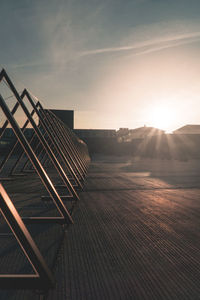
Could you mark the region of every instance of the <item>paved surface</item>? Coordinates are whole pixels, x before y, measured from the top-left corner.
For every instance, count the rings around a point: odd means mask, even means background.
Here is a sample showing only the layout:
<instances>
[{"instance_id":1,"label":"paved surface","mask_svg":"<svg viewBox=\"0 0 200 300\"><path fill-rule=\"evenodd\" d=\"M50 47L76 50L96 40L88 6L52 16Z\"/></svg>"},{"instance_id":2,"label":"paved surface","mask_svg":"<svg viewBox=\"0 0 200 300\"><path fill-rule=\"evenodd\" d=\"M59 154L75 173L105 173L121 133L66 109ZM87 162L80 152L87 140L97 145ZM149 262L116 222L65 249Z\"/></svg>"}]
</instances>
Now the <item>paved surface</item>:
<instances>
[{"instance_id":1,"label":"paved surface","mask_svg":"<svg viewBox=\"0 0 200 300\"><path fill-rule=\"evenodd\" d=\"M57 281L57 286L45 298L49 300L59 299L72 300L87 299L176 299L200 299L200 210L200 161L182 162L156 161L152 160L142 161L125 161L121 159L112 160L108 159L96 159L91 166L84 192L80 194L81 199L74 215L75 224L69 227L64 238L54 273ZM35 293L20 291L16 293L5 291L0 294L0 299L37 299ZM56 230L51 232L52 238L57 236Z\"/></svg>"},{"instance_id":2,"label":"paved surface","mask_svg":"<svg viewBox=\"0 0 200 300\"><path fill-rule=\"evenodd\" d=\"M112 163L101 161L92 164L85 190L81 195L81 201L75 215L75 225L70 227L64 243L62 263L57 271L59 282L57 292L60 288L60 299L174 299L200 299L200 246L199 241L200 235L199 231L200 219L200 179L197 161L195 164L196 168L191 168L191 163L181 163L173 162L173 170L169 167L169 162L162 162L147 161L146 166L140 173L139 166L146 163L139 161L134 164L116 162ZM164 165L157 172L158 177L151 175L156 163ZM56 299L56 293L49 294L49 299Z\"/></svg>"}]
</instances>

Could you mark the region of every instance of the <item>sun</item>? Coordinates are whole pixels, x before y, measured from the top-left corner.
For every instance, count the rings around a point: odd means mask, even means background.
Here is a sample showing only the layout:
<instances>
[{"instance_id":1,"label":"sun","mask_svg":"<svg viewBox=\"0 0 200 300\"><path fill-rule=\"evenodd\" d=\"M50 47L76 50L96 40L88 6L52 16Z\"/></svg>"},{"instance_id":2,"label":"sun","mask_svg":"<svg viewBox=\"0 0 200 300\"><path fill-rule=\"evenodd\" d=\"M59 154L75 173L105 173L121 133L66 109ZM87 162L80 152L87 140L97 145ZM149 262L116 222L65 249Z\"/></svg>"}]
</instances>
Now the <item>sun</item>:
<instances>
[{"instance_id":1,"label":"sun","mask_svg":"<svg viewBox=\"0 0 200 300\"><path fill-rule=\"evenodd\" d=\"M170 131L173 126L174 123L176 118L174 110L168 106L160 105L161 106L157 106L151 109L150 113L149 111L150 122L152 126L157 128L162 129L166 131Z\"/></svg>"}]
</instances>

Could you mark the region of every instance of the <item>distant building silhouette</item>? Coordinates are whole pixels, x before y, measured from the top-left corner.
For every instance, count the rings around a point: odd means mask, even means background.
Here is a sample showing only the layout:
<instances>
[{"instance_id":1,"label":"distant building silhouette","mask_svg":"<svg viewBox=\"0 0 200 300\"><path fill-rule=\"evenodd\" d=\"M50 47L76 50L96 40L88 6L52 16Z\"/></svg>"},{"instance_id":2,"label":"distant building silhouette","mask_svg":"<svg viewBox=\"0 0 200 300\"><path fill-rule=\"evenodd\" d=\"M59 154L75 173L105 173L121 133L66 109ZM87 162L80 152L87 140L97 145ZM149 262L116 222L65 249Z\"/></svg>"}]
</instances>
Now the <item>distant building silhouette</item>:
<instances>
[{"instance_id":1,"label":"distant building silhouette","mask_svg":"<svg viewBox=\"0 0 200 300\"><path fill-rule=\"evenodd\" d=\"M62 110L54 109L50 109L51 113L52 112L66 124L70 129L74 129L74 111L72 110Z\"/></svg>"},{"instance_id":2,"label":"distant building silhouette","mask_svg":"<svg viewBox=\"0 0 200 300\"><path fill-rule=\"evenodd\" d=\"M130 130L128 129L130 128L119 128L119 130L117 132L117 136L120 137L127 136L128 135Z\"/></svg>"},{"instance_id":3,"label":"distant building silhouette","mask_svg":"<svg viewBox=\"0 0 200 300\"><path fill-rule=\"evenodd\" d=\"M74 131L77 135L79 137L82 139L93 138L111 138L116 137L116 130L104 129L74 129Z\"/></svg>"},{"instance_id":4,"label":"distant building silhouette","mask_svg":"<svg viewBox=\"0 0 200 300\"><path fill-rule=\"evenodd\" d=\"M190 125L186 125L172 132L175 134L200 134L200 125L194 125L188 124Z\"/></svg>"},{"instance_id":5,"label":"distant building silhouette","mask_svg":"<svg viewBox=\"0 0 200 300\"><path fill-rule=\"evenodd\" d=\"M77 136L87 143L90 154L96 153L113 154L114 154L117 147L117 143L116 130L104 129L75 129L74 131Z\"/></svg>"},{"instance_id":6,"label":"distant building silhouette","mask_svg":"<svg viewBox=\"0 0 200 300\"><path fill-rule=\"evenodd\" d=\"M135 139L144 139L150 137L164 134L165 132L166 131L162 130L152 127L143 126L135 129L121 128L117 131L117 135L119 139L119 141L127 141L125 142L131 141Z\"/></svg>"}]
</instances>

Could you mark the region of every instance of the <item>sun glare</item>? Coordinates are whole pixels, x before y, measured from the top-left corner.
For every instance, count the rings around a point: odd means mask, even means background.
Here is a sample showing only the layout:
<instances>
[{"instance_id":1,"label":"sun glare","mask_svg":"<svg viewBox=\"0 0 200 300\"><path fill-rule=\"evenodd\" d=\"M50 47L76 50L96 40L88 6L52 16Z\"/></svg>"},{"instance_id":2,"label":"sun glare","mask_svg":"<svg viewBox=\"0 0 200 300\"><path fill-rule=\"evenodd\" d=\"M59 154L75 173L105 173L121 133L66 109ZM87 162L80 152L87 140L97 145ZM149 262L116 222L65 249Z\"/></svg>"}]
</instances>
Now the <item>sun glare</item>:
<instances>
[{"instance_id":1,"label":"sun glare","mask_svg":"<svg viewBox=\"0 0 200 300\"><path fill-rule=\"evenodd\" d=\"M166 106L158 106L153 108L150 114L150 121L152 126L154 127L168 131L171 131L172 126L173 128L173 124L175 121L175 114L174 110Z\"/></svg>"}]
</instances>

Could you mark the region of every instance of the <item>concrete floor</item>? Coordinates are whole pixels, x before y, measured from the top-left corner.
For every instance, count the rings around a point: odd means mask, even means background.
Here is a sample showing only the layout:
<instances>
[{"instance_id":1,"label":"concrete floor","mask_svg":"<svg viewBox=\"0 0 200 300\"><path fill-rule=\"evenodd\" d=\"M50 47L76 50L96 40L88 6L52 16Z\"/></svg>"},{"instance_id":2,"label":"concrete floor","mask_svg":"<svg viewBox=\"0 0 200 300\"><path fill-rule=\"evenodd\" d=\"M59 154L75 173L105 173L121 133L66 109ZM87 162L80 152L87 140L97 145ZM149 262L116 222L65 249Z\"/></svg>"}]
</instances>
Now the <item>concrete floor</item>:
<instances>
[{"instance_id":1,"label":"concrete floor","mask_svg":"<svg viewBox=\"0 0 200 300\"><path fill-rule=\"evenodd\" d=\"M45 297L47 300L114 299L182 299L189 300L200 299L200 199L200 161L183 162L171 161L143 160L126 158L96 157L90 168L84 191L80 195L80 201L73 216L75 224L69 227L65 235L54 272L57 282L56 288ZM37 299L34 292L19 291L15 292L5 291L0 293L0 299ZM52 239L56 233L51 233Z\"/></svg>"},{"instance_id":2,"label":"concrete floor","mask_svg":"<svg viewBox=\"0 0 200 300\"><path fill-rule=\"evenodd\" d=\"M62 263L58 267L57 271L59 299L70 299L74 300L87 299L200 299L200 213L200 176L199 162L173 162L146 160L134 162L114 161L104 157L92 163L84 192L81 195L81 201L74 217L75 225L70 227L66 238L64 242ZM56 292L51 292L48 299L56 299Z\"/></svg>"}]
</instances>

